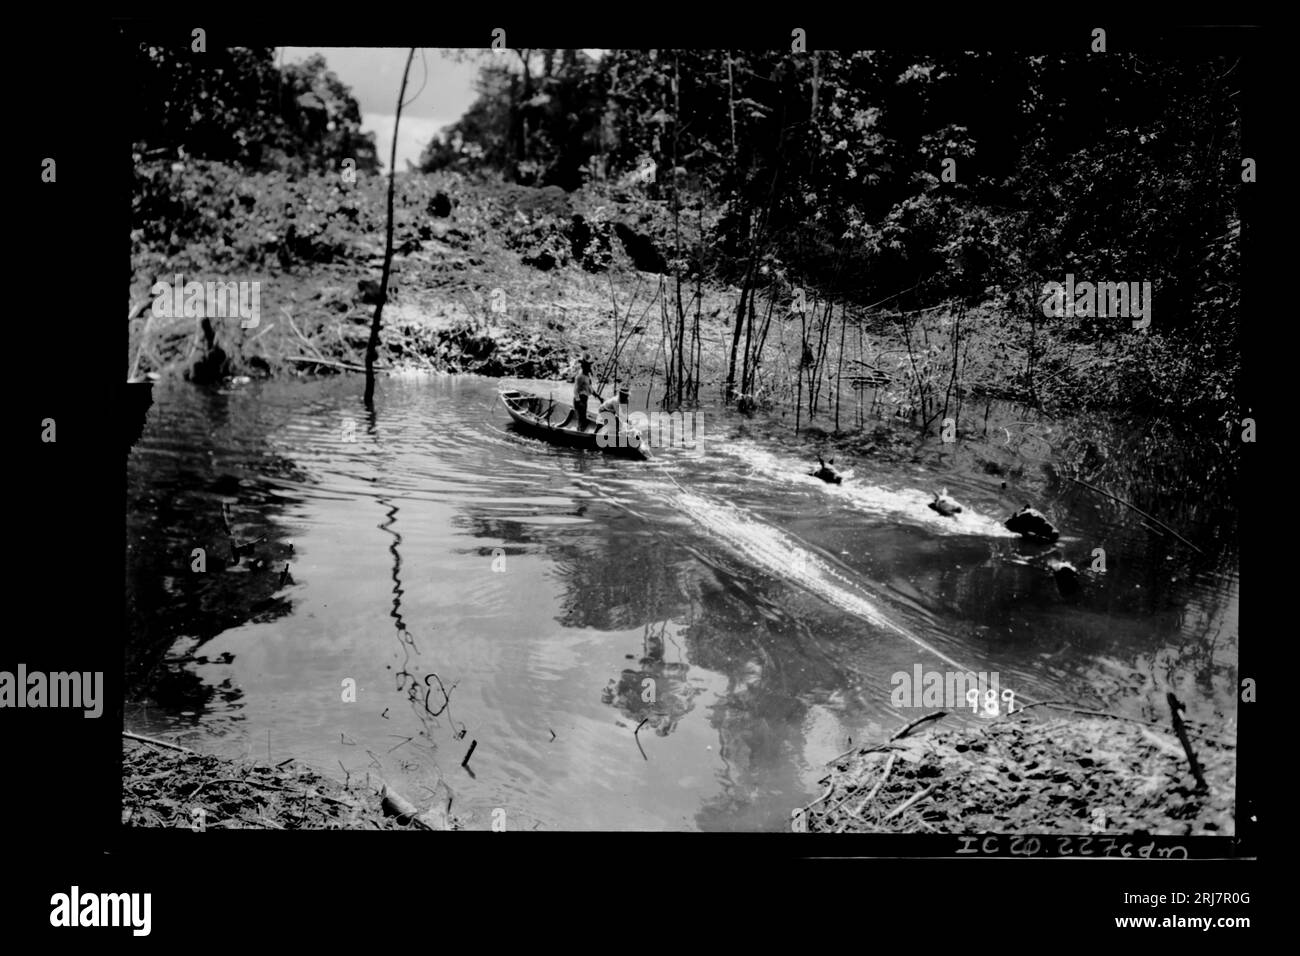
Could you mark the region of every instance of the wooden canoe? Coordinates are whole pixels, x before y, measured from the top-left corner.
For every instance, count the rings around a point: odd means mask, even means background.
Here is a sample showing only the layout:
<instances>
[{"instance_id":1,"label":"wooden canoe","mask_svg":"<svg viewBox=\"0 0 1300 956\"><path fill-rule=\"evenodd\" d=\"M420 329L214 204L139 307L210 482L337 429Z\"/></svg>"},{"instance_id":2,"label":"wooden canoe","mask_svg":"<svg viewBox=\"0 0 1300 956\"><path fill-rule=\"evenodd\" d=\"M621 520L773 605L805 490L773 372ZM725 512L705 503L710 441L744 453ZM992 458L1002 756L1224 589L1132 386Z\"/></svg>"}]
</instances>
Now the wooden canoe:
<instances>
[{"instance_id":1,"label":"wooden canoe","mask_svg":"<svg viewBox=\"0 0 1300 956\"><path fill-rule=\"evenodd\" d=\"M573 406L547 395L512 389L501 389L500 396L510 416L521 431L554 444L584 448L636 459L649 459L649 449L638 431L624 424L617 436L610 434L608 428L592 410L598 403L593 400L588 409L586 427L579 430L577 413Z\"/></svg>"}]
</instances>

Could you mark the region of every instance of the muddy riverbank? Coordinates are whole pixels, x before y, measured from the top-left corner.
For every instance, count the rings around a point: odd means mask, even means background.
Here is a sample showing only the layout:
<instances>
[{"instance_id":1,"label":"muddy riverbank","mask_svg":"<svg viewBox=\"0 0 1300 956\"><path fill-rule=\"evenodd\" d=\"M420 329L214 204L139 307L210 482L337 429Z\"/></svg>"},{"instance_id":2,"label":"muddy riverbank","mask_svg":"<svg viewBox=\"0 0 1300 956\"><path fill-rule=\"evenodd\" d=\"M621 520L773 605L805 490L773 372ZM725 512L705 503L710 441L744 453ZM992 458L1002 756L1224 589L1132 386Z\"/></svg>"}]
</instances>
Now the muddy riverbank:
<instances>
[{"instance_id":1,"label":"muddy riverbank","mask_svg":"<svg viewBox=\"0 0 1300 956\"><path fill-rule=\"evenodd\" d=\"M257 761L199 753L162 742L123 737L123 825L135 827L173 827L195 829L286 829L337 830L456 829L456 824L448 820L445 805L414 815L405 799L386 790L382 781L348 775L344 783L316 772L291 758L273 765Z\"/></svg>"},{"instance_id":2,"label":"muddy riverbank","mask_svg":"<svg viewBox=\"0 0 1300 956\"><path fill-rule=\"evenodd\" d=\"M569 196L559 190L471 183L457 176L403 176L400 184L393 257L382 321L379 364L388 371L405 368L538 378L570 375L584 352L601 362L610 353L621 317L628 332L649 342L644 349L634 342L621 356L623 376L647 375L660 360L652 352L662 326L658 312L667 288L664 272L665 214L662 205L627 196ZM293 181L272 174L240 178L218 163L141 164L141 191L167 204L167 214L154 221L141 212L133 238L128 354L131 378L179 375L216 384L229 378L332 373L361 367L380 289L384 250L384 179L367 176L351 187L325 176ZM258 316L229 314L212 318L216 342L205 342L198 317L169 306L178 300L157 290L223 280L256 284ZM721 340L728 289L711 283L698 301L702 332L710 336L710 354ZM204 360L215 345L217 358Z\"/></svg>"},{"instance_id":3,"label":"muddy riverbank","mask_svg":"<svg viewBox=\"0 0 1300 956\"><path fill-rule=\"evenodd\" d=\"M1236 742L1210 726L1189 726L1188 736L1206 787L1199 787L1178 737L1159 724L1108 715L1041 717L1049 708L1031 708L978 725L917 731L876 746L860 747L834 761L823 796L807 808L807 829L812 832L857 833L1018 833L1225 836L1233 834L1236 781Z\"/></svg>"}]
</instances>

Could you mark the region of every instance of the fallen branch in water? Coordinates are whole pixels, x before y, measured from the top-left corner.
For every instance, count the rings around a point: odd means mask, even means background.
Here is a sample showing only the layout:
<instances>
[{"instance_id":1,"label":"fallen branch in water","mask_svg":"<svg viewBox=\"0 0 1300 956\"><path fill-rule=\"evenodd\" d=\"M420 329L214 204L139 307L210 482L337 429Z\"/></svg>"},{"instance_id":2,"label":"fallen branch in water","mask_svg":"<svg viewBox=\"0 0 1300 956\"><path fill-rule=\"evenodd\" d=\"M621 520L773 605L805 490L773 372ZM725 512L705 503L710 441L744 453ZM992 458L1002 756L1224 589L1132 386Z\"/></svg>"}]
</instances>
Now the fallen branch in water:
<instances>
[{"instance_id":1,"label":"fallen branch in water","mask_svg":"<svg viewBox=\"0 0 1300 956\"><path fill-rule=\"evenodd\" d=\"M638 735L641 728L649 719L648 717L642 719L635 729L634 732L634 738L636 741L638 748L642 754L643 758L648 762L648 757L640 744Z\"/></svg>"},{"instance_id":2,"label":"fallen branch in water","mask_svg":"<svg viewBox=\"0 0 1300 956\"><path fill-rule=\"evenodd\" d=\"M1208 791L1208 786L1203 775L1198 761L1187 736L1185 727L1179 713L1185 707L1172 692L1167 692L1167 701L1171 711L1174 729L1185 751L1192 773L1196 780L1199 790Z\"/></svg>"},{"instance_id":3,"label":"fallen branch in water","mask_svg":"<svg viewBox=\"0 0 1300 956\"><path fill-rule=\"evenodd\" d=\"M914 729L922 723L932 720L937 720L947 716L947 711L937 711L931 714L925 715L911 722L891 737L890 741L898 740L906 736Z\"/></svg>"},{"instance_id":4,"label":"fallen branch in water","mask_svg":"<svg viewBox=\"0 0 1300 956\"><path fill-rule=\"evenodd\" d=\"M947 711L938 711L925 715L910 722L892 736L886 743L894 741L906 736L919 725L928 721L938 720L947 716ZM826 763L827 767L856 752L867 753L883 749L884 744L858 751L858 748L852 748L836 756Z\"/></svg>"},{"instance_id":5,"label":"fallen branch in water","mask_svg":"<svg viewBox=\"0 0 1300 956\"><path fill-rule=\"evenodd\" d=\"M170 749L192 754L197 754L198 752L189 748L176 744L135 734L129 731L123 730L122 734L125 738L159 747Z\"/></svg>"},{"instance_id":6,"label":"fallen branch in water","mask_svg":"<svg viewBox=\"0 0 1300 956\"><path fill-rule=\"evenodd\" d=\"M1093 491L1103 495L1133 510L1175 536L1179 540L1200 554L1204 553L1201 549L1181 535L1168 525L1130 503L1106 491L1081 480L1067 475L1068 479Z\"/></svg>"}]
</instances>

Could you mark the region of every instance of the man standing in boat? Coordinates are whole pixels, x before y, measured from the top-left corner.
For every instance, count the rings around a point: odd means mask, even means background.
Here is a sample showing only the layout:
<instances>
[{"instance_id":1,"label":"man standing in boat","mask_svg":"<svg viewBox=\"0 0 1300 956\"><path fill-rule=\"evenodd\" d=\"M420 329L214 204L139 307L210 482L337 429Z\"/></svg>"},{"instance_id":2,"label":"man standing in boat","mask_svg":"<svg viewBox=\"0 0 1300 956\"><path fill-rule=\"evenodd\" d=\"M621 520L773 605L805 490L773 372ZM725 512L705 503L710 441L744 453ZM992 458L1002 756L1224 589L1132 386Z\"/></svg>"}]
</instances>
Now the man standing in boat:
<instances>
[{"instance_id":1,"label":"man standing in boat","mask_svg":"<svg viewBox=\"0 0 1300 956\"><path fill-rule=\"evenodd\" d=\"M592 393L591 373L592 369L589 357L583 356L580 361L580 371L575 380L574 389L574 406L577 418L577 426L580 431L585 431L588 425L587 410L588 401Z\"/></svg>"}]
</instances>

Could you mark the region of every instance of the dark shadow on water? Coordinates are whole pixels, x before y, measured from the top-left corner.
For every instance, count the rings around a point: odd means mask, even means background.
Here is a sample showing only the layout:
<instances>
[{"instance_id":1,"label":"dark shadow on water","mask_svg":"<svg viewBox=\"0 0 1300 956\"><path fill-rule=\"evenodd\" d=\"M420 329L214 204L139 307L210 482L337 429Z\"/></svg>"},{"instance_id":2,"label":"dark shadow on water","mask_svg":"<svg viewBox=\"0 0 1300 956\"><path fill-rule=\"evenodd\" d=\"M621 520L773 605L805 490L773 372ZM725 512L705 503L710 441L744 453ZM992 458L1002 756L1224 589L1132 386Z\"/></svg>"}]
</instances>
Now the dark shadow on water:
<instances>
[{"instance_id":1,"label":"dark shadow on water","mask_svg":"<svg viewBox=\"0 0 1300 956\"><path fill-rule=\"evenodd\" d=\"M310 479L291 460L266 452L266 420L248 408L232 410L232 396L199 387L179 386L159 390L146 428L128 456L125 688L128 700L152 703L166 709L201 714L213 699L225 693L201 680L192 668L205 643L219 633L248 622L273 620L291 612L292 601L280 586L283 568L295 560L281 515L299 499L263 479L284 479L305 484ZM237 428L239 437L218 457L209 442ZM227 507L232 529L228 532L222 505ZM248 546L236 554L231 542Z\"/></svg>"}]
</instances>

